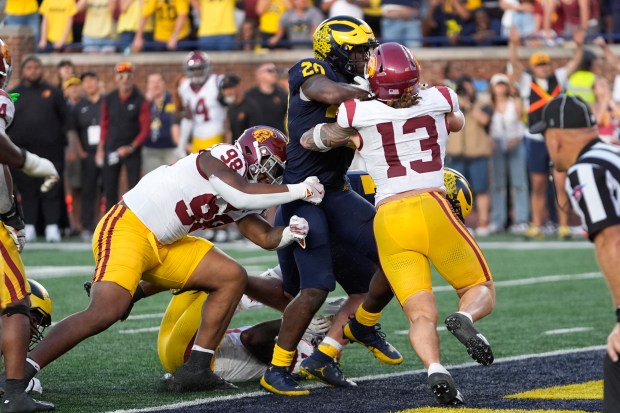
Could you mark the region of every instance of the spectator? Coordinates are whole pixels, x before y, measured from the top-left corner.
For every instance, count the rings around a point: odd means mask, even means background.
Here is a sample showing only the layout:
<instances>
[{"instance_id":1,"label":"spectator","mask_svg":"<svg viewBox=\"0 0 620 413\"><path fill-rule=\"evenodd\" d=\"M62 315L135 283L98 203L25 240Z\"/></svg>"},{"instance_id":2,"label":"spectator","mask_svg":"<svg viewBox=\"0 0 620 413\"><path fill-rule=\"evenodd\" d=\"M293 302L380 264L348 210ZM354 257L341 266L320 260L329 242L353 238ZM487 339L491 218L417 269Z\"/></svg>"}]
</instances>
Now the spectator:
<instances>
[{"instance_id":1,"label":"spectator","mask_svg":"<svg viewBox=\"0 0 620 413\"><path fill-rule=\"evenodd\" d=\"M115 51L114 40L116 34L115 25L113 19L113 13L117 5L117 0L79 0L77 6L78 12L85 12L85 21L82 33L82 50L86 53L111 53Z\"/></svg>"},{"instance_id":2,"label":"spectator","mask_svg":"<svg viewBox=\"0 0 620 413\"><path fill-rule=\"evenodd\" d=\"M82 90L81 89L81 82L80 78L76 76L73 76L66 80L63 84L62 90L67 104L70 110L80 99Z\"/></svg>"},{"instance_id":3,"label":"spectator","mask_svg":"<svg viewBox=\"0 0 620 413\"><path fill-rule=\"evenodd\" d=\"M100 125L102 100L97 73L91 72L84 72L81 76L83 90L85 95L71 110L71 118L72 124L77 133L79 138L75 143L75 148L80 160L80 165L82 181L82 193L81 212L80 216L82 225L81 239L90 243L95 227L94 223L98 221L98 208L101 191L101 169L95 164L95 157L100 139L101 130Z\"/></svg>"},{"instance_id":4,"label":"spectator","mask_svg":"<svg viewBox=\"0 0 620 413\"><path fill-rule=\"evenodd\" d=\"M419 0L382 0L381 7L382 12L381 31L383 36L381 41L396 41L406 45L410 48L421 46L422 29L421 26L421 10L422 2Z\"/></svg>"},{"instance_id":5,"label":"spectator","mask_svg":"<svg viewBox=\"0 0 620 413\"><path fill-rule=\"evenodd\" d=\"M62 89L65 82L71 78L77 76L75 66L71 60L65 59L61 59L57 66L57 75L58 79L57 88Z\"/></svg>"},{"instance_id":6,"label":"spectator","mask_svg":"<svg viewBox=\"0 0 620 413\"><path fill-rule=\"evenodd\" d=\"M588 105L593 105L595 101L595 97L593 89L595 83L596 77L593 71L594 64L596 60L596 55L589 50L585 50L580 63L576 71L569 76L567 81L565 94L570 95L576 95L582 98Z\"/></svg>"},{"instance_id":7,"label":"spectator","mask_svg":"<svg viewBox=\"0 0 620 413\"><path fill-rule=\"evenodd\" d=\"M447 20L448 16L444 10L443 5L443 0L428 0L428 4L422 20L422 35L430 39L426 42L426 46L433 47L444 46L446 43L443 38L448 35L448 27Z\"/></svg>"},{"instance_id":8,"label":"spectator","mask_svg":"<svg viewBox=\"0 0 620 413\"><path fill-rule=\"evenodd\" d=\"M492 112L491 106L479 101L471 78L464 76L458 83L456 92L459 98L459 106L465 117L465 127L458 132L451 132L446 149L446 165L462 173L470 183L475 196L474 204L478 213L478 221L475 235L483 237L489 235L491 231L489 218L490 210L489 179L489 164L493 151L493 143L487 131L488 126L491 120Z\"/></svg>"},{"instance_id":9,"label":"spectator","mask_svg":"<svg viewBox=\"0 0 620 413\"><path fill-rule=\"evenodd\" d=\"M235 0L209 1L211 0L191 0L192 6L199 12L200 18L200 25L198 29L198 44L200 50L233 50L235 47L235 37L237 29L234 17L235 7Z\"/></svg>"},{"instance_id":10,"label":"spectator","mask_svg":"<svg viewBox=\"0 0 620 413\"><path fill-rule=\"evenodd\" d=\"M249 19L245 19L242 23L239 31L237 36L240 43L238 46L238 49L246 51L252 51L258 49L260 44L256 30L256 21Z\"/></svg>"},{"instance_id":11,"label":"spectator","mask_svg":"<svg viewBox=\"0 0 620 413\"><path fill-rule=\"evenodd\" d=\"M260 106L252 99L245 95L240 83L240 78L233 74L226 74L221 84L220 91L221 103L227 107L225 126L225 131L226 135L225 142L229 142L234 143L243 132L250 127L260 125Z\"/></svg>"},{"instance_id":12,"label":"spectator","mask_svg":"<svg viewBox=\"0 0 620 413\"><path fill-rule=\"evenodd\" d=\"M44 222L46 242L58 242L62 239L59 226L64 206L64 185L63 178L68 115L68 110L61 91L43 80L43 70L41 60L33 54L25 58L20 67L20 83L11 92L20 93L20 97L15 104L15 118L9 130L9 134L15 144L51 161L60 175L60 182L47 192L42 193L40 189L43 179L29 177L19 170L13 170L14 181L21 195L24 215L26 238L30 241L36 240L36 225L41 215Z\"/></svg>"},{"instance_id":13,"label":"spectator","mask_svg":"<svg viewBox=\"0 0 620 413\"><path fill-rule=\"evenodd\" d=\"M189 18L189 0L145 0L141 12L142 16L138 26L132 46L132 50L136 52L145 49L144 39L145 41L144 33L150 16L155 15L153 36L154 42L152 45L146 45L146 50L154 50L158 51L169 50L176 50L179 42L188 38L191 30Z\"/></svg>"},{"instance_id":14,"label":"spectator","mask_svg":"<svg viewBox=\"0 0 620 413\"><path fill-rule=\"evenodd\" d=\"M306 49L311 48L313 34L317 26L324 20L324 16L319 9L311 5L308 0L292 0L292 8L283 13L280 19L277 31L268 41L269 46L274 46L280 42L283 38L286 38L292 49Z\"/></svg>"},{"instance_id":15,"label":"spectator","mask_svg":"<svg viewBox=\"0 0 620 413\"><path fill-rule=\"evenodd\" d=\"M167 91L165 81L163 77L160 73L153 73L148 76L147 81L146 96L149 102L151 118L149 138L145 141L142 153L143 161L143 170L145 174L153 170L162 165L172 164L177 160L176 155L176 150L179 139L179 126L175 119L176 108L171 94Z\"/></svg>"},{"instance_id":16,"label":"spectator","mask_svg":"<svg viewBox=\"0 0 620 413\"><path fill-rule=\"evenodd\" d=\"M131 46L133 42L141 20L141 8L142 0L118 0L118 5L119 15L117 23L117 41L120 50L126 54L129 54ZM153 41L153 23L152 18L148 18L143 29L143 40L148 43Z\"/></svg>"},{"instance_id":17,"label":"spectator","mask_svg":"<svg viewBox=\"0 0 620 413\"><path fill-rule=\"evenodd\" d=\"M525 128L521 120L523 109L521 99L515 97L508 77L503 74L495 74L490 81L493 112L490 124L489 133L494 143L494 153L491 160L492 164L493 176L491 187L491 203L492 207L491 232L505 229L508 222L508 185L510 182L510 199L515 213L511 233L522 233L527 230L529 217L529 206L525 152L525 147L523 143Z\"/></svg>"},{"instance_id":18,"label":"spectator","mask_svg":"<svg viewBox=\"0 0 620 413\"><path fill-rule=\"evenodd\" d=\"M564 23L563 30L557 34L567 36L572 36L576 30L580 29L591 35L600 34L600 26L599 21L600 15L599 0L551 0L544 2L543 26L544 32L549 32L551 28L552 15L556 6L560 8Z\"/></svg>"},{"instance_id":19,"label":"spectator","mask_svg":"<svg viewBox=\"0 0 620 413\"><path fill-rule=\"evenodd\" d=\"M369 5L363 8L363 19L371 28L373 32L377 38L382 38L381 23L382 19L381 0L369 0Z\"/></svg>"},{"instance_id":20,"label":"spectator","mask_svg":"<svg viewBox=\"0 0 620 413\"><path fill-rule=\"evenodd\" d=\"M286 130L284 124L288 107L288 93L278 86L278 72L274 63L265 63L258 67L255 74L257 85L246 92L246 96L252 99L258 104L261 109L260 114L260 124L273 127L279 130Z\"/></svg>"},{"instance_id":21,"label":"spectator","mask_svg":"<svg viewBox=\"0 0 620 413\"><path fill-rule=\"evenodd\" d=\"M83 230L81 221L82 185L80 158L81 153L77 147L78 135L72 134L69 141L69 147L66 152L65 163L65 193L68 195L65 197L66 207L63 211L61 223L70 226L70 234L80 234ZM63 92L69 112L80 101L82 92L81 81L78 76L73 76L63 83Z\"/></svg>"},{"instance_id":22,"label":"spectator","mask_svg":"<svg viewBox=\"0 0 620 413\"><path fill-rule=\"evenodd\" d=\"M35 0L7 0L5 6L5 15L4 24L7 26L15 26L19 27L24 26L31 27L34 39L34 48L38 44L40 33L40 19L38 11L39 3Z\"/></svg>"},{"instance_id":23,"label":"spectator","mask_svg":"<svg viewBox=\"0 0 620 413\"><path fill-rule=\"evenodd\" d=\"M77 12L77 8L75 0L44 0L38 10L42 17L41 23L40 38L38 45L39 50L48 52L53 51L57 52L62 50L73 41L72 29L73 17Z\"/></svg>"},{"instance_id":24,"label":"spectator","mask_svg":"<svg viewBox=\"0 0 620 413\"><path fill-rule=\"evenodd\" d=\"M536 31L536 23L534 13L534 4L535 0L500 0L500 7L504 12L501 21L501 34L504 38L509 36L511 27L515 27L521 35L526 37L532 34Z\"/></svg>"},{"instance_id":25,"label":"spectator","mask_svg":"<svg viewBox=\"0 0 620 413\"><path fill-rule=\"evenodd\" d=\"M525 103L524 107L528 107L528 127L539 121L542 114L542 107L552 98L560 93L570 75L576 71L583 56L583 42L585 38L585 32L579 32L575 34L574 39L577 47L573 56L566 66L554 70L551 65L551 57L545 52L536 52L531 55L529 61L529 70L525 71L523 66L518 57L518 47L520 40L518 31L513 28L509 43L509 53L511 66L513 70L513 78L519 82L520 94ZM527 129L525 134L526 156L530 178L531 190L530 199L532 224L525 234L528 239L542 239L544 235L541 229L547 212L551 213L552 205L545 206L547 199L547 184L550 171L548 153L541 134L530 133ZM559 224L557 236L561 239L570 239L570 229L568 225L568 212L558 208L558 218ZM566 205L568 201L564 190L561 184L556 184L557 201L561 205ZM554 183L562 183L564 178L554 171Z\"/></svg>"},{"instance_id":26,"label":"spectator","mask_svg":"<svg viewBox=\"0 0 620 413\"><path fill-rule=\"evenodd\" d=\"M499 27L496 27L490 18L488 13L484 8L480 8L474 11L474 30L468 38L462 39L460 43L461 45L476 46L487 46L501 43L498 39L499 33Z\"/></svg>"},{"instance_id":27,"label":"spectator","mask_svg":"<svg viewBox=\"0 0 620 413\"><path fill-rule=\"evenodd\" d=\"M270 38L276 34L280 18L285 11L291 8L290 1L288 0L258 0L256 4L256 12L259 17L259 22L258 26L260 39L263 46L267 45ZM285 46L282 42L270 47L281 47Z\"/></svg>"},{"instance_id":28,"label":"spectator","mask_svg":"<svg viewBox=\"0 0 620 413\"><path fill-rule=\"evenodd\" d=\"M106 210L110 209L119 201L119 179L121 167L125 166L127 174L127 180L128 190L134 187L140 179L141 167L141 147L148 137L150 125L149 104L134 83L134 66L128 62L120 62L115 67L115 80L118 87L103 98L101 117L101 135L95 158L97 164L102 166L103 187L106 200Z\"/></svg>"},{"instance_id":29,"label":"spectator","mask_svg":"<svg viewBox=\"0 0 620 413\"><path fill-rule=\"evenodd\" d=\"M606 142L611 144L620 145L620 103L616 101L612 98L611 88L609 83L606 78L602 77L596 79L594 86L595 101L592 107L593 112L596 117L596 122L598 127L599 137Z\"/></svg>"}]
</instances>

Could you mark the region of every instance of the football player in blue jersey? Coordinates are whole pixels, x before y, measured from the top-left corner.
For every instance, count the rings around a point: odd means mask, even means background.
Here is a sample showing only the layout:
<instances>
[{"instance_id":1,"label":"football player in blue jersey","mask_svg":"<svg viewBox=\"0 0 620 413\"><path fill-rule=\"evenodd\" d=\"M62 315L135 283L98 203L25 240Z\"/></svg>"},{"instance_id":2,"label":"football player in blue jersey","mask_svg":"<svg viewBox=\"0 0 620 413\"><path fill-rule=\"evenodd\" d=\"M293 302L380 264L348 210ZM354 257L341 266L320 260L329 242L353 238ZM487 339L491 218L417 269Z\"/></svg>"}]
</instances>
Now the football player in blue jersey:
<instances>
[{"instance_id":1,"label":"football player in blue jersey","mask_svg":"<svg viewBox=\"0 0 620 413\"><path fill-rule=\"evenodd\" d=\"M348 99L368 99L370 89L362 74L370 53L378 44L370 27L364 21L348 16L336 16L326 20L317 27L313 37L314 58L301 59L289 71L289 91L287 165L283 180L288 183L301 182L310 172L320 178L325 190L324 203L319 207L308 207L297 202L282 207L278 215L285 220L294 215L303 216L312 227L304 247L285 248L277 253L284 275L284 289L295 298L286 308L271 363L261 379L261 386L270 392L290 396L307 395L310 391L301 387L288 372L298 343L312 318L338 282L350 296L334 320L334 326L316 351L303 362L300 370L303 375L337 386L354 386L353 382L344 378L335 360L345 343L341 327L348 319L349 314L355 312L344 331L347 339L358 342L369 348L378 360L390 364L400 364L403 359L399 352L386 341L377 322L383 309L393 296L385 277L379 269L379 261L372 226L375 211L374 206L349 188L345 176L353 158L354 150L344 147L324 153L305 150L300 144L302 134L319 123L334 122L338 105ZM338 249L350 249L368 260L369 265L352 277L335 279L331 258L346 255L332 249L330 239L336 239L340 244Z\"/></svg>"}]
</instances>

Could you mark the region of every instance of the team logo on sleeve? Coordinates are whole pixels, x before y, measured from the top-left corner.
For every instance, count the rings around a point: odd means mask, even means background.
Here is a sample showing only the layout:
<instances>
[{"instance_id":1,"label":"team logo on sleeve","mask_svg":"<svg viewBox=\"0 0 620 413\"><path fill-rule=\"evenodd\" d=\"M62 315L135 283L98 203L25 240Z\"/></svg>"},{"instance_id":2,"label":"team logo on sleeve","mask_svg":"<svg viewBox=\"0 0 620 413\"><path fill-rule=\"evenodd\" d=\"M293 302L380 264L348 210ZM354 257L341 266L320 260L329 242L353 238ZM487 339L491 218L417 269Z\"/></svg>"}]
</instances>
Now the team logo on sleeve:
<instances>
[{"instance_id":1,"label":"team logo on sleeve","mask_svg":"<svg viewBox=\"0 0 620 413\"><path fill-rule=\"evenodd\" d=\"M272 130L266 129L257 129L253 132L253 136L258 143L262 143L271 138L275 136L274 132Z\"/></svg>"},{"instance_id":2,"label":"team logo on sleeve","mask_svg":"<svg viewBox=\"0 0 620 413\"><path fill-rule=\"evenodd\" d=\"M578 184L573 190L571 196L578 202L580 201L583 195L583 187L586 185L584 184Z\"/></svg>"}]
</instances>

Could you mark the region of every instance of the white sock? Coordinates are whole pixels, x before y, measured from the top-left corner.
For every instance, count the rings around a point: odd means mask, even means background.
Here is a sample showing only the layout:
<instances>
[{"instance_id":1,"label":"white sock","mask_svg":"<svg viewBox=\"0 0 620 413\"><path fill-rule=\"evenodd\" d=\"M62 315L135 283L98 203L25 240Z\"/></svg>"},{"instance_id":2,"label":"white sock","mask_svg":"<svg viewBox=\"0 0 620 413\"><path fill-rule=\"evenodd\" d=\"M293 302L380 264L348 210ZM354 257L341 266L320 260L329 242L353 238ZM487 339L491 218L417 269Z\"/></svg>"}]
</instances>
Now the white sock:
<instances>
[{"instance_id":1,"label":"white sock","mask_svg":"<svg viewBox=\"0 0 620 413\"><path fill-rule=\"evenodd\" d=\"M35 369L38 373L39 372L41 368L39 364L34 361L33 359L29 358L27 358L27 362L31 364Z\"/></svg>"},{"instance_id":2,"label":"white sock","mask_svg":"<svg viewBox=\"0 0 620 413\"><path fill-rule=\"evenodd\" d=\"M343 347L339 342L331 338L326 336L321 342L321 344L326 344L331 346L337 349L339 352L342 351Z\"/></svg>"},{"instance_id":3,"label":"white sock","mask_svg":"<svg viewBox=\"0 0 620 413\"><path fill-rule=\"evenodd\" d=\"M209 353L213 355L214 355L214 350L204 348L200 346L194 344L192 347L192 351L196 351L205 353Z\"/></svg>"},{"instance_id":4,"label":"white sock","mask_svg":"<svg viewBox=\"0 0 620 413\"><path fill-rule=\"evenodd\" d=\"M449 372L439 363L432 363L429 365L428 372L429 377L431 374L438 373L448 374L449 376Z\"/></svg>"},{"instance_id":5,"label":"white sock","mask_svg":"<svg viewBox=\"0 0 620 413\"><path fill-rule=\"evenodd\" d=\"M471 315L471 314L468 313L463 311L458 311L457 313L461 314L469 318L469 319L473 324L473 319Z\"/></svg>"}]
</instances>

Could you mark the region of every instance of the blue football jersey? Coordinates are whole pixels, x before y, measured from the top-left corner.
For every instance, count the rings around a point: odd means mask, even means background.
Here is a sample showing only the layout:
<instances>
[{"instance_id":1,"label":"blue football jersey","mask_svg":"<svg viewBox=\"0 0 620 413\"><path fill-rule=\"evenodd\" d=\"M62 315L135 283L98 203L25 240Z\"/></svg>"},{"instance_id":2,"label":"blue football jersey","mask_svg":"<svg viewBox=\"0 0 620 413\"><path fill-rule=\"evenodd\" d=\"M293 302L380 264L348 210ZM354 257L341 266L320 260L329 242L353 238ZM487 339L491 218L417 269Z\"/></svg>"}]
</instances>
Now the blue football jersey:
<instances>
[{"instance_id":1,"label":"blue football jersey","mask_svg":"<svg viewBox=\"0 0 620 413\"><path fill-rule=\"evenodd\" d=\"M353 158L354 150L347 147L336 148L326 152L318 152L307 150L300 145L300 138L305 132L320 123L335 122L338 105L328 105L320 102L303 100L300 96L301 86L307 78L316 75L323 75L336 82L346 82L344 78L333 71L329 64L317 59L309 58L298 61L289 71L289 93L288 124L289 142L287 146L287 159L284 179L284 183L299 183L309 176L317 176L326 189L341 189L345 183L344 176Z\"/></svg>"},{"instance_id":2,"label":"blue football jersey","mask_svg":"<svg viewBox=\"0 0 620 413\"><path fill-rule=\"evenodd\" d=\"M347 173L347 177L351 189L356 192L364 198L369 202L374 205L375 203L375 197L376 187L374 181L366 171L352 170Z\"/></svg>"}]
</instances>

